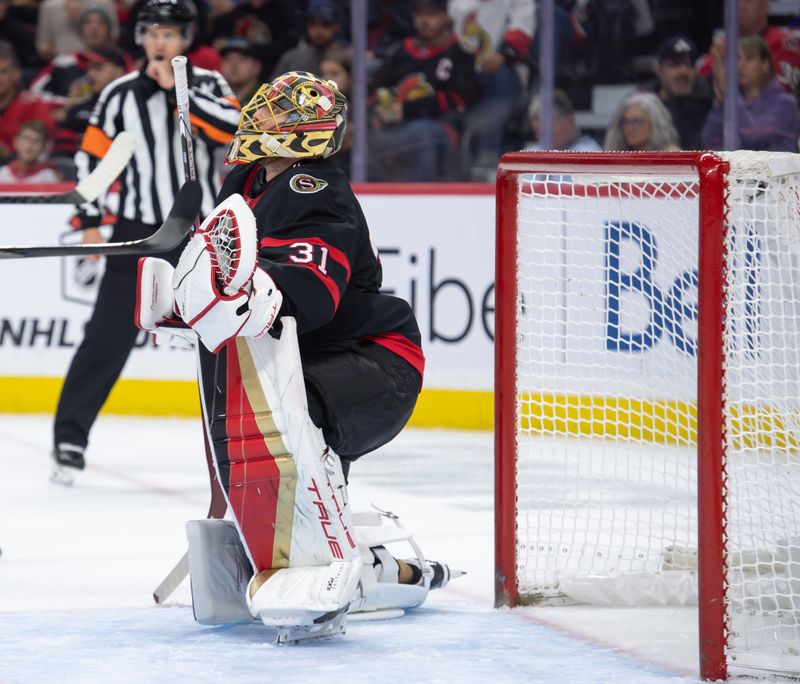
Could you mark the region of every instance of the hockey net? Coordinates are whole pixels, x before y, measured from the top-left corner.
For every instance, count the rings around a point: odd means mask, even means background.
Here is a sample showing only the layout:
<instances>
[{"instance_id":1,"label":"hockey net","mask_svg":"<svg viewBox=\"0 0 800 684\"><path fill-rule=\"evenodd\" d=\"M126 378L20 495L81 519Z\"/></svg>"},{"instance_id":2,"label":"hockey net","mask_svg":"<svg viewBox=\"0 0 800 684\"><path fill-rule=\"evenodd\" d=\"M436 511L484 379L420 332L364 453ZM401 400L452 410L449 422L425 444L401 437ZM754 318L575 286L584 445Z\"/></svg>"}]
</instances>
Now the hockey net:
<instances>
[{"instance_id":1,"label":"hockey net","mask_svg":"<svg viewBox=\"0 0 800 684\"><path fill-rule=\"evenodd\" d=\"M498 174L497 308L496 341L497 603L501 604L700 605L701 675L723 678L731 667L800 674L800 159L796 154L738 153L611 154L517 153L504 156Z\"/></svg>"}]
</instances>

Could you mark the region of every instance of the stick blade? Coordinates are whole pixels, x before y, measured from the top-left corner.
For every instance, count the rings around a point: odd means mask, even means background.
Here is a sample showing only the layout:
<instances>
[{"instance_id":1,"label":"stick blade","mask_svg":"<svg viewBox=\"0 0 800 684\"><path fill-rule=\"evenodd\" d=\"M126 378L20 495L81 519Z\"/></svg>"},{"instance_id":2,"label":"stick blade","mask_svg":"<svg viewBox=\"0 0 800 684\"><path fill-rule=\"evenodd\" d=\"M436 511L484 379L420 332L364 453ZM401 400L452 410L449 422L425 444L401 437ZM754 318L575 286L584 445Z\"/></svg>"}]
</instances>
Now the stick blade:
<instances>
[{"instance_id":1,"label":"stick blade","mask_svg":"<svg viewBox=\"0 0 800 684\"><path fill-rule=\"evenodd\" d=\"M167 218L160 228L148 241L149 253L154 254L168 252L177 247L189 233L193 226L195 218L199 212L202 200L202 189L200 183L195 180L187 180L180 189Z\"/></svg>"},{"instance_id":2,"label":"stick blade","mask_svg":"<svg viewBox=\"0 0 800 684\"><path fill-rule=\"evenodd\" d=\"M195 217L200 209L202 198L202 189L199 181L185 181L179 192L166 220L152 236L141 240L111 243L67 245L33 246L0 246L0 259L40 257L101 255L134 255L145 256L167 252L177 247L192 229Z\"/></svg>"}]
</instances>

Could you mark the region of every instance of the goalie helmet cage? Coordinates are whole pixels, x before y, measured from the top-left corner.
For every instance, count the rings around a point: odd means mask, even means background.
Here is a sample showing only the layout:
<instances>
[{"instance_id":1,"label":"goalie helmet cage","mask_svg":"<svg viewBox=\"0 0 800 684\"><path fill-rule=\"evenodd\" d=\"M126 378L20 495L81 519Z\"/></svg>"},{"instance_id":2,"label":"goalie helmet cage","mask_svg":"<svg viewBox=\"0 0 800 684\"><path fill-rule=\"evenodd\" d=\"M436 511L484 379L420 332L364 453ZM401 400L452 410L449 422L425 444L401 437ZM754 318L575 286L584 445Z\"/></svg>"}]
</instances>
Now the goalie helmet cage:
<instances>
[{"instance_id":1,"label":"goalie helmet cage","mask_svg":"<svg viewBox=\"0 0 800 684\"><path fill-rule=\"evenodd\" d=\"M496 554L496 605L573 603L672 604L699 603L700 676L716 680L734 673L800 672L800 156L777 153L530 153L506 153L498 167L497 196L495 396Z\"/></svg>"}]
</instances>

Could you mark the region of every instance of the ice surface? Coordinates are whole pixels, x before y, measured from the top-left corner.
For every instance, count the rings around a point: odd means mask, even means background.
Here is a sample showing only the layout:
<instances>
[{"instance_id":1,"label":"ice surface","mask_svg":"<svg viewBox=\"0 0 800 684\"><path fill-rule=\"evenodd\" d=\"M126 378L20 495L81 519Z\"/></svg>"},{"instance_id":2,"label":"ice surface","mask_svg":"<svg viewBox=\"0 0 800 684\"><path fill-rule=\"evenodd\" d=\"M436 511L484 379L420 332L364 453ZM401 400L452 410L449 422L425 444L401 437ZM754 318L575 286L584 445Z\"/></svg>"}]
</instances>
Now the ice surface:
<instances>
[{"instance_id":1,"label":"ice surface","mask_svg":"<svg viewBox=\"0 0 800 684\"><path fill-rule=\"evenodd\" d=\"M238 682L436 682L683 683L697 682L696 611L669 609L608 610L588 608L493 609L493 487L492 434L476 432L408 430L389 445L352 466L350 492L355 509L373 504L398 513L428 556L469 572L403 619L349 624L345 638L293 647L273 647L274 631L259 625L208 628L194 623L187 582L164 607L152 605L151 591L185 551L184 521L206 516L208 489L200 428L197 420L100 418L87 453L88 467L71 489L49 483L50 416L0 416L0 683L77 682L231 684Z\"/></svg>"}]
</instances>

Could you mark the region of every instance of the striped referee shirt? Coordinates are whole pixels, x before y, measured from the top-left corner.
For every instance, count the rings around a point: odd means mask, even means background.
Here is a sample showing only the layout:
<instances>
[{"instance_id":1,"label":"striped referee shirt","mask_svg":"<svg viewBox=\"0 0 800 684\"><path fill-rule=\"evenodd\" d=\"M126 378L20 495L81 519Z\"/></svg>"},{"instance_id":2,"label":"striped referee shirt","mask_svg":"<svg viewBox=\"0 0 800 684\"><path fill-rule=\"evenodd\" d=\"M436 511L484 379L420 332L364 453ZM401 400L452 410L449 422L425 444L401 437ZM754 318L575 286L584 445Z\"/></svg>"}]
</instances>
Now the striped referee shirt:
<instances>
[{"instance_id":1,"label":"striped referee shirt","mask_svg":"<svg viewBox=\"0 0 800 684\"><path fill-rule=\"evenodd\" d=\"M88 124L75 160L79 180L89 175L119 132L127 131L133 134L137 142L132 159L122 174L118 216L145 224L160 225L168 214L177 193L185 179L181 141L174 90L166 91L147 75L144 68L140 71L134 71L112 82L102 92ZM203 188L202 217L211 212L221 185L214 161L214 149L228 144L237 128L240 108L228 84L218 72L187 65L189 89L190 119L193 135L196 175ZM81 205L81 228L98 226L102 217L101 201Z\"/></svg>"}]
</instances>

